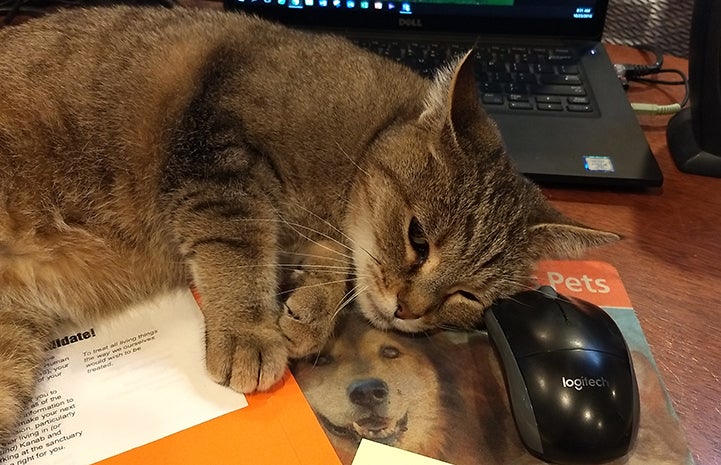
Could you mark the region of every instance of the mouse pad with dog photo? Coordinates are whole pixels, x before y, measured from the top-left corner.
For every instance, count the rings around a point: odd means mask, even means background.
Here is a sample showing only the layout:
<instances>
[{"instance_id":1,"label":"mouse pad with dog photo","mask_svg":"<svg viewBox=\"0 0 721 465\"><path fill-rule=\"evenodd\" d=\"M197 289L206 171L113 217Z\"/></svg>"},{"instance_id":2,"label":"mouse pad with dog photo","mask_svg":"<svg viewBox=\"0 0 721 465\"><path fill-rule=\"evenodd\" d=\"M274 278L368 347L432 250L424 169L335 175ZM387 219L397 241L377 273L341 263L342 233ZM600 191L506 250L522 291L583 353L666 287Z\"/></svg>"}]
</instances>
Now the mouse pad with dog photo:
<instances>
[{"instance_id":1,"label":"mouse pad with dog photo","mask_svg":"<svg viewBox=\"0 0 721 465\"><path fill-rule=\"evenodd\" d=\"M351 464L361 440L370 440L457 465L496 464L539 464L544 463L526 449L521 441L512 416L502 368L496 352L485 331L465 332L442 331L431 334L412 335L374 329L352 308L341 315L336 335L319 355L296 363L291 370L344 465ZM694 463L648 345L617 271L608 263L583 261L549 261L539 266L536 276L538 285L551 285L561 294L586 300L605 309L620 329L631 353L637 381L640 409L638 432L628 455L609 463L628 464L690 465Z\"/></svg>"}]
</instances>

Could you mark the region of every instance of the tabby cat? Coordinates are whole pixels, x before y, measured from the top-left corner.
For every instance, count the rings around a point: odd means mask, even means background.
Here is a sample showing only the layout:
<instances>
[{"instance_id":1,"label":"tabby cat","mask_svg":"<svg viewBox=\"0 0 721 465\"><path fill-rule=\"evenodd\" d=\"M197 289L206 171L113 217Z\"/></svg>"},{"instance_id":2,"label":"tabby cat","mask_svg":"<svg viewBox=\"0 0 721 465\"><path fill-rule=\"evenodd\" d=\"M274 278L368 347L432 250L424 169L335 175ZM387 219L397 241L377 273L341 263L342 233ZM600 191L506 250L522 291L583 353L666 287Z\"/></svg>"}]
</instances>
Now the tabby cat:
<instances>
[{"instance_id":1,"label":"tabby cat","mask_svg":"<svg viewBox=\"0 0 721 465\"><path fill-rule=\"evenodd\" d=\"M88 322L192 281L200 294L205 321L207 369L214 380L243 392L269 389L286 370L287 360L318 351L330 334L335 313L354 298L367 318L377 326L415 332L445 326L468 327L481 321L484 310L494 299L520 290L539 257L571 255L617 239L615 234L588 229L565 218L544 200L538 189L514 171L495 126L479 105L471 62L461 57L429 81L396 64L360 50L343 39L294 31L251 17L215 11L120 7L63 12L0 31L0 440L7 440L33 391L35 378L55 329L61 322Z\"/></svg>"}]
</instances>

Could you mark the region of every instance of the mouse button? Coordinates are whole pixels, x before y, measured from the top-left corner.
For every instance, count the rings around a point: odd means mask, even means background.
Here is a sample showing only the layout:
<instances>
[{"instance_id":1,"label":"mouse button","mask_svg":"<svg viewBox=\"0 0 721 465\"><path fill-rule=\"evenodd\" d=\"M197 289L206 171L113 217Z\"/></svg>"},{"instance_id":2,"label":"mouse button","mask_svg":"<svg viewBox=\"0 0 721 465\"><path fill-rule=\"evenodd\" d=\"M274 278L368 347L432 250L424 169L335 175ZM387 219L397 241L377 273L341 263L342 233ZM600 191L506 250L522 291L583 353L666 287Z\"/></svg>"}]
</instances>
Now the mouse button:
<instances>
[{"instance_id":1,"label":"mouse button","mask_svg":"<svg viewBox=\"0 0 721 465\"><path fill-rule=\"evenodd\" d=\"M607 312L593 304L575 298L571 298L566 301L559 301L567 325L565 345L569 348L579 348L610 353L622 357L628 357L628 352L626 342L620 330L613 319Z\"/></svg>"},{"instance_id":2,"label":"mouse button","mask_svg":"<svg viewBox=\"0 0 721 465\"><path fill-rule=\"evenodd\" d=\"M601 352L582 350L568 350L531 356L518 361L519 369L523 376L540 434L544 453L542 458L562 462L589 462L610 460L625 455L630 448L637 429L638 393L632 367L628 359Z\"/></svg>"},{"instance_id":3,"label":"mouse button","mask_svg":"<svg viewBox=\"0 0 721 465\"><path fill-rule=\"evenodd\" d=\"M513 298L501 301L486 311L486 315L492 314L508 342L515 356L522 357L541 352L566 348L569 344L563 339L564 333L563 329L564 321L558 302L534 291L530 293L522 293Z\"/></svg>"}]
</instances>

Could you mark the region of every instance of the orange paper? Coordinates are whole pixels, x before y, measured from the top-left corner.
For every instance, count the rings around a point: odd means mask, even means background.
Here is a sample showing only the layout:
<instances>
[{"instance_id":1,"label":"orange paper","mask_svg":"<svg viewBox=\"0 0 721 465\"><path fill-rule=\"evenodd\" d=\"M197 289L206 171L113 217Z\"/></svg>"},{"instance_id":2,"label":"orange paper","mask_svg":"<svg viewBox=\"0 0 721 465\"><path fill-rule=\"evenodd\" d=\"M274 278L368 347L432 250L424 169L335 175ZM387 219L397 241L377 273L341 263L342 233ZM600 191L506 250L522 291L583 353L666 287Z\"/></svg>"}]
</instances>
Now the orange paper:
<instances>
[{"instance_id":1,"label":"orange paper","mask_svg":"<svg viewBox=\"0 0 721 465\"><path fill-rule=\"evenodd\" d=\"M292 376L288 373L272 392L247 395L249 406L100 462L101 465L174 464L234 464L263 465L267 464L288 465L334 465L340 462L330 443ZM142 418L138 418L138 427L142 428Z\"/></svg>"}]
</instances>

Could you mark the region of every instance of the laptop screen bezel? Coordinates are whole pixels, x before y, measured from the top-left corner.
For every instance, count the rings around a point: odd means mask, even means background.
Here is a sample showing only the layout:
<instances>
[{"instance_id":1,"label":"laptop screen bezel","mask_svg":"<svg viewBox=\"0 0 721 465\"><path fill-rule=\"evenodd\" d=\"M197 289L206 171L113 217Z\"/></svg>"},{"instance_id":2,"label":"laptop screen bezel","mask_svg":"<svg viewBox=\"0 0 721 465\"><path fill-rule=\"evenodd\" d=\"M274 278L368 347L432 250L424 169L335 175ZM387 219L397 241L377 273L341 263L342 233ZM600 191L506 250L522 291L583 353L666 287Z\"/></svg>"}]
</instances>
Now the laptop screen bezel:
<instances>
[{"instance_id":1,"label":"laptop screen bezel","mask_svg":"<svg viewBox=\"0 0 721 465\"><path fill-rule=\"evenodd\" d=\"M243 11L292 26L298 26L310 29L327 29L331 30L360 29L386 31L399 30L414 31L420 33L429 32L497 36L563 38L589 40L600 40L603 32L608 0L599 0L595 8L593 19L580 19L497 17L483 17L467 15L432 15L414 14L410 17L417 21L399 21L405 15L369 10L364 11L356 10L351 12L345 9L317 8L294 9L267 5L262 1L252 1L224 0L224 7L230 10Z\"/></svg>"}]
</instances>

